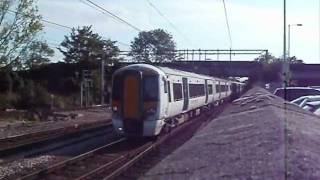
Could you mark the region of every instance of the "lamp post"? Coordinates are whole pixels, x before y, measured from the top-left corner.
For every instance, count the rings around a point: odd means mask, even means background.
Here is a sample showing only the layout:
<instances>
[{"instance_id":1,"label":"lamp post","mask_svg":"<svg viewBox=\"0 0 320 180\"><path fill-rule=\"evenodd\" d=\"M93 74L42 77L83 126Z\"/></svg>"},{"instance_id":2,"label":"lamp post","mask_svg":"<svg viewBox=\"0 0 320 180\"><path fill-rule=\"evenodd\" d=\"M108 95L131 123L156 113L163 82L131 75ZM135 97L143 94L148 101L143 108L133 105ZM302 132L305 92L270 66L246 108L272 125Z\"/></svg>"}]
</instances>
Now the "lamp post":
<instances>
[{"instance_id":1,"label":"lamp post","mask_svg":"<svg viewBox=\"0 0 320 180\"><path fill-rule=\"evenodd\" d=\"M109 58L110 52L113 50L109 47L105 46L103 46L101 62L101 91L100 93L101 97L100 101L101 99L101 105L105 104L105 97L104 99L105 91L105 64L106 58Z\"/></svg>"},{"instance_id":2,"label":"lamp post","mask_svg":"<svg viewBox=\"0 0 320 180\"><path fill-rule=\"evenodd\" d=\"M302 24L289 24L288 27L288 60L290 64L290 32L291 26L302 26Z\"/></svg>"},{"instance_id":3,"label":"lamp post","mask_svg":"<svg viewBox=\"0 0 320 180\"><path fill-rule=\"evenodd\" d=\"M282 69L283 79L284 95L285 100L286 98L286 94L287 80L288 66L287 60L286 57L286 0L284 0L283 3L283 9L284 7L283 12L283 62Z\"/></svg>"}]
</instances>

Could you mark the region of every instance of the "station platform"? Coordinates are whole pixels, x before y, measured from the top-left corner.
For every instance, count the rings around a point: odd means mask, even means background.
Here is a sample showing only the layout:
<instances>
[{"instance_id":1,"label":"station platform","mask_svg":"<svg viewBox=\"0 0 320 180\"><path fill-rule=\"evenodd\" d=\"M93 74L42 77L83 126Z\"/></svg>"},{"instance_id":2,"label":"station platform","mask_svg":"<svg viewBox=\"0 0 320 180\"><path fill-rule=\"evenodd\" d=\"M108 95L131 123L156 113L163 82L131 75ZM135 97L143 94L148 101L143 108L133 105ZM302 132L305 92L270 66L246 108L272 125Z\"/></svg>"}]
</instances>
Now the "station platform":
<instances>
[{"instance_id":1,"label":"station platform","mask_svg":"<svg viewBox=\"0 0 320 180\"><path fill-rule=\"evenodd\" d=\"M251 179L320 179L320 118L313 114L285 101L281 98L274 96L267 91L261 88L255 87L233 102L221 115L195 134L192 138L160 162L141 177L139 179Z\"/></svg>"}]
</instances>

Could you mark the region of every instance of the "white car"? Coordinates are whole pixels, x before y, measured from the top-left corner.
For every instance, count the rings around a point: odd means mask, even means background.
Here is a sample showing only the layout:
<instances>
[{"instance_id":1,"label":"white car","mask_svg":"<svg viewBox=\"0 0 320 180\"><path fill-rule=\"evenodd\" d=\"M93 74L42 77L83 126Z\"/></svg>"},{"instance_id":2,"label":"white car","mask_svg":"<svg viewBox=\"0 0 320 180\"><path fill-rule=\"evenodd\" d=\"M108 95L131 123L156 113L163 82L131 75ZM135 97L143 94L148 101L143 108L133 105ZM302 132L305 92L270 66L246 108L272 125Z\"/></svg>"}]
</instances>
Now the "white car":
<instances>
[{"instance_id":1,"label":"white car","mask_svg":"<svg viewBox=\"0 0 320 180\"><path fill-rule=\"evenodd\" d=\"M293 103L299 106L299 107L303 107L306 103L316 101L320 101L320 95L313 95L309 96L303 96L296 99L290 102Z\"/></svg>"},{"instance_id":2,"label":"white car","mask_svg":"<svg viewBox=\"0 0 320 180\"><path fill-rule=\"evenodd\" d=\"M296 99L290 102L293 103L304 109L316 114L316 115L320 115L320 96L318 95L314 96L303 96Z\"/></svg>"}]
</instances>

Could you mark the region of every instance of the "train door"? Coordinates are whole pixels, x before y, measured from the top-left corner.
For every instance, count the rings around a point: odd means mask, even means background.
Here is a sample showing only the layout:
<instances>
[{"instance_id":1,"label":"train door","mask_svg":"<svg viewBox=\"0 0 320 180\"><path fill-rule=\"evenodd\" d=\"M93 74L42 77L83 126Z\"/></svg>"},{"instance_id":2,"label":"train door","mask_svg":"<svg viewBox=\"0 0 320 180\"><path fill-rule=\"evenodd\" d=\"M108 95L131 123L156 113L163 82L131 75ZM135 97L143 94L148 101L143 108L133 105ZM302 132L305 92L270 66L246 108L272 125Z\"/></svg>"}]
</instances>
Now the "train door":
<instances>
[{"instance_id":1,"label":"train door","mask_svg":"<svg viewBox=\"0 0 320 180\"><path fill-rule=\"evenodd\" d=\"M219 94L219 99L220 101L222 97L221 96L221 81L219 81L218 84L218 89L217 87Z\"/></svg>"},{"instance_id":2,"label":"train door","mask_svg":"<svg viewBox=\"0 0 320 180\"><path fill-rule=\"evenodd\" d=\"M137 76L131 75L130 76L126 76L124 80L124 95L123 93L124 100L123 105L124 103L124 110L123 108L124 114L124 118L127 119L139 119L140 111L140 82Z\"/></svg>"},{"instance_id":3,"label":"train door","mask_svg":"<svg viewBox=\"0 0 320 180\"><path fill-rule=\"evenodd\" d=\"M186 78L182 78L183 94L184 97L183 110L187 110L188 108L189 96L188 83L188 79Z\"/></svg>"},{"instance_id":4,"label":"train door","mask_svg":"<svg viewBox=\"0 0 320 180\"><path fill-rule=\"evenodd\" d=\"M208 101L208 80L205 80L205 92L206 96L205 103L209 102Z\"/></svg>"},{"instance_id":5,"label":"train door","mask_svg":"<svg viewBox=\"0 0 320 180\"><path fill-rule=\"evenodd\" d=\"M123 119L124 129L127 133L131 134L142 135L143 131L143 123L141 120L141 102L142 96L141 92L142 92L141 88L142 82L142 76L140 72L130 72L124 76L123 85L123 110L122 108L123 115Z\"/></svg>"},{"instance_id":6,"label":"train door","mask_svg":"<svg viewBox=\"0 0 320 180\"><path fill-rule=\"evenodd\" d=\"M229 92L229 87L228 82L225 82L225 97L227 97Z\"/></svg>"},{"instance_id":7,"label":"train door","mask_svg":"<svg viewBox=\"0 0 320 180\"><path fill-rule=\"evenodd\" d=\"M160 98L161 107L160 105L161 109L162 107L161 112L163 112L164 117L167 117L168 116L168 112L170 108L171 97L170 86L170 81L166 81L168 80L164 78L162 79L163 83L164 94L163 98Z\"/></svg>"}]
</instances>

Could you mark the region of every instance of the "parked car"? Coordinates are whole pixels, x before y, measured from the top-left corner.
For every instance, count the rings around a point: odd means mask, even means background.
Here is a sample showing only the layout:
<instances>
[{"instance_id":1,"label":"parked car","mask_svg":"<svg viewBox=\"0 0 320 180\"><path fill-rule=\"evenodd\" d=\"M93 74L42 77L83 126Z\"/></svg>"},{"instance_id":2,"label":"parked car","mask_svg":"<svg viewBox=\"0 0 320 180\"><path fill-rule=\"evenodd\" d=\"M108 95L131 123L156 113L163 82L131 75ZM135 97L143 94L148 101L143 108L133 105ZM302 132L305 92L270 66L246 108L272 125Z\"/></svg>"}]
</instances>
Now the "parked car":
<instances>
[{"instance_id":1,"label":"parked car","mask_svg":"<svg viewBox=\"0 0 320 180\"><path fill-rule=\"evenodd\" d=\"M314 95L316 96L303 96L296 99L290 102L293 103L304 109L309 111L317 115L320 115L320 96L318 95Z\"/></svg>"},{"instance_id":2,"label":"parked car","mask_svg":"<svg viewBox=\"0 0 320 180\"><path fill-rule=\"evenodd\" d=\"M286 98L285 96L285 92L284 88L277 88L274 93L275 95L283 98L288 101L292 101L300 97L305 96L320 95L320 90L315 89L308 87L287 87L286 90Z\"/></svg>"},{"instance_id":3,"label":"parked car","mask_svg":"<svg viewBox=\"0 0 320 180\"><path fill-rule=\"evenodd\" d=\"M320 90L320 86L308 86L311 88L315 89Z\"/></svg>"},{"instance_id":4,"label":"parked car","mask_svg":"<svg viewBox=\"0 0 320 180\"><path fill-rule=\"evenodd\" d=\"M302 107L309 102L320 101L320 95L314 95L310 96L303 96L296 99L290 102L293 103L299 106L300 107Z\"/></svg>"},{"instance_id":5,"label":"parked car","mask_svg":"<svg viewBox=\"0 0 320 180\"><path fill-rule=\"evenodd\" d=\"M314 102L309 102L305 104L302 108L311 112L317 115L320 115L320 101L312 101Z\"/></svg>"}]
</instances>

